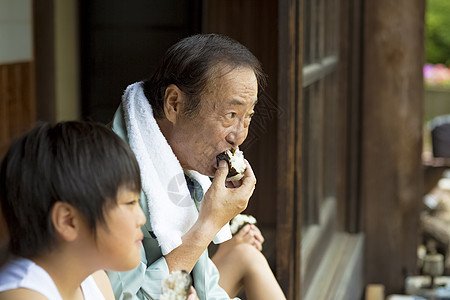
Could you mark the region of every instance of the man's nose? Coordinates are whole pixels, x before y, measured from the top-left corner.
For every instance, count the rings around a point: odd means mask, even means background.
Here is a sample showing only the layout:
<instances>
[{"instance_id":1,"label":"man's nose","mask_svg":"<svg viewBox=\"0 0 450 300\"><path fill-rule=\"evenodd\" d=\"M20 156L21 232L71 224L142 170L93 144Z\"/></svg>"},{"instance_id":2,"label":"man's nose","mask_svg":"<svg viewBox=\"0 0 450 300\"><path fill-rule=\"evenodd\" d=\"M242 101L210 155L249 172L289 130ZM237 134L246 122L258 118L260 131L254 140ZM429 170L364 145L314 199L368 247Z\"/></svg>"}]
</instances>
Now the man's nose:
<instances>
[{"instance_id":1,"label":"man's nose","mask_svg":"<svg viewBox=\"0 0 450 300\"><path fill-rule=\"evenodd\" d=\"M226 136L226 140L231 146L236 147L242 144L246 138L248 133L248 125L243 121L236 125L232 131Z\"/></svg>"}]
</instances>

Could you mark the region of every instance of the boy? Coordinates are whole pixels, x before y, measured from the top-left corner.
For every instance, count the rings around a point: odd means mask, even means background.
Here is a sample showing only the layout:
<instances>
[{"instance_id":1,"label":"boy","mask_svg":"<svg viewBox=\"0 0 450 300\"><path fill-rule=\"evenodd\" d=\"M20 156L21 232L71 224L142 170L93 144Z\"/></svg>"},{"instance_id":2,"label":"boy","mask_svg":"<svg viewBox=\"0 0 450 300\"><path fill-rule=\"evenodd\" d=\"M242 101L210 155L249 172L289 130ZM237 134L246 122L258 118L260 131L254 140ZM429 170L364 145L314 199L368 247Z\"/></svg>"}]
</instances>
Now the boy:
<instances>
[{"instance_id":1,"label":"boy","mask_svg":"<svg viewBox=\"0 0 450 300\"><path fill-rule=\"evenodd\" d=\"M139 205L138 196L141 189L140 172L134 155L126 144L109 129L102 125L89 122L63 122L53 126L46 123L37 126L14 142L2 161L0 172L0 202L3 217L7 225L9 243L7 250L10 258L0 263L0 299L114 299L110 283L103 269L125 271L136 267L140 260L141 241L143 237L141 226L145 224L145 217Z\"/></svg>"}]
</instances>

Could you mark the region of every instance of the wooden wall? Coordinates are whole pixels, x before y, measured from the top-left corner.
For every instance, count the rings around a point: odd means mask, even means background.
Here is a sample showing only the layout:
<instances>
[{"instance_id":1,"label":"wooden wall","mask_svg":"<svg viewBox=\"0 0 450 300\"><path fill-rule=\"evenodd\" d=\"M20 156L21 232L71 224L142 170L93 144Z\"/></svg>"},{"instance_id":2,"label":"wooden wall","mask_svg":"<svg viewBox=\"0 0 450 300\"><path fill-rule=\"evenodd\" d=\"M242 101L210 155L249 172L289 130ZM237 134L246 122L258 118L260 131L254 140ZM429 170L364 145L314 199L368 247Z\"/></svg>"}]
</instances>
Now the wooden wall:
<instances>
[{"instance_id":1,"label":"wooden wall","mask_svg":"<svg viewBox=\"0 0 450 300\"><path fill-rule=\"evenodd\" d=\"M29 128L35 122L35 107L32 77L32 63L28 62L14 63L0 65L0 159L3 157L13 139L17 137ZM6 235L6 226L0 217L0 245Z\"/></svg>"},{"instance_id":2,"label":"wooden wall","mask_svg":"<svg viewBox=\"0 0 450 300\"><path fill-rule=\"evenodd\" d=\"M35 120L35 106L33 88L33 83L31 79L33 64L29 62L23 62L21 63L15 63L0 65L0 156L2 158L12 140L21 134L31 126Z\"/></svg>"}]
</instances>

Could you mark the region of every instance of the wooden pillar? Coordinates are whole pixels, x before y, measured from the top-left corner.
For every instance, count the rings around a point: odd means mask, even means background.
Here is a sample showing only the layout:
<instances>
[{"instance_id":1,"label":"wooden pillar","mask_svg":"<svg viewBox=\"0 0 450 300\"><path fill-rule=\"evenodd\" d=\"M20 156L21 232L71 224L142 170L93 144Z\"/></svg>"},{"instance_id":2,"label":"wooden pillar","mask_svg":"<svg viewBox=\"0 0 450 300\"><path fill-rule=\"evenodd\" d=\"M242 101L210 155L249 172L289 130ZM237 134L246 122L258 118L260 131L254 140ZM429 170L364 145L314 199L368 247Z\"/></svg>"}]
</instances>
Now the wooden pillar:
<instances>
[{"instance_id":1,"label":"wooden pillar","mask_svg":"<svg viewBox=\"0 0 450 300\"><path fill-rule=\"evenodd\" d=\"M363 26L362 25L362 3L358 0L343 0L339 2L340 12L340 31L339 40L340 44L339 53L339 108L337 111L337 124L338 128L337 167L336 185L337 187L336 196L338 203L338 211L339 225L342 230L353 233L359 232L360 197L359 193L360 179L360 126L361 82L362 84L361 72L362 68L361 63L361 42Z\"/></svg>"},{"instance_id":2,"label":"wooden pillar","mask_svg":"<svg viewBox=\"0 0 450 300\"><path fill-rule=\"evenodd\" d=\"M416 253L419 225L419 215L422 198L423 180L421 160L422 139L423 93L422 68L424 57L424 22L425 0L366 0L364 11L363 84L362 115L362 152L361 197L363 204L361 219L366 235L365 266L366 283L383 283L386 287L386 294L401 292L404 286L405 276L415 272Z\"/></svg>"},{"instance_id":3,"label":"wooden pillar","mask_svg":"<svg viewBox=\"0 0 450 300\"><path fill-rule=\"evenodd\" d=\"M297 15L298 9L297 2L292 0L280 0L279 5L279 31L278 42L279 46L278 59L278 104L285 113L278 121L277 154L277 195L276 199L277 209L276 244L277 244L276 255L277 260L276 269L277 278L288 300L300 299L300 231L297 227L298 217L302 213L297 210L301 208L301 204L295 202L296 180L295 176L296 160L302 157L296 157L295 145L296 139L296 108L297 86L298 43L298 23Z\"/></svg>"}]
</instances>

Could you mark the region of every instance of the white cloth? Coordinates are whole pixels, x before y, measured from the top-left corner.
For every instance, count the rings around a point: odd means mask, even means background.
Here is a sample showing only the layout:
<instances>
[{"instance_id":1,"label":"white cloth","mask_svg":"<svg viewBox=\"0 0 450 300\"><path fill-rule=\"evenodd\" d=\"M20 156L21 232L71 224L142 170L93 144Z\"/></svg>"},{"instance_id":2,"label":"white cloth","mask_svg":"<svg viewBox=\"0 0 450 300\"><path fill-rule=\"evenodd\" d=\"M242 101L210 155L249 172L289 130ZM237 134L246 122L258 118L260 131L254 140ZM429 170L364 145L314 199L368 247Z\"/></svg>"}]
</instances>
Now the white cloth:
<instances>
[{"instance_id":1,"label":"white cloth","mask_svg":"<svg viewBox=\"0 0 450 300\"><path fill-rule=\"evenodd\" d=\"M152 229L157 238L163 255L165 255L183 243L181 237L192 227L198 216L197 208L189 192L181 165L161 131L153 115L152 108L145 96L142 86L142 81L128 86L122 98L125 122L130 146L135 154L141 170L142 188L148 199L148 206ZM209 178L195 171L186 171L187 174L198 181L202 187L205 193L212 183ZM218 233L214 239L214 243L220 243L231 238L229 226L227 223Z\"/></svg>"},{"instance_id":2,"label":"white cloth","mask_svg":"<svg viewBox=\"0 0 450 300\"><path fill-rule=\"evenodd\" d=\"M10 262L0 270L0 292L20 288L30 289L39 293L51 300L63 300L54 282L48 273L43 269L30 260L23 258L19 258ZM103 300L105 299L92 276L88 276L81 284L81 287L85 300Z\"/></svg>"}]
</instances>

